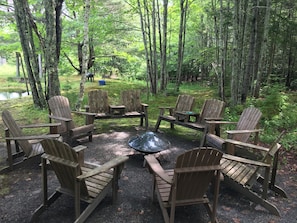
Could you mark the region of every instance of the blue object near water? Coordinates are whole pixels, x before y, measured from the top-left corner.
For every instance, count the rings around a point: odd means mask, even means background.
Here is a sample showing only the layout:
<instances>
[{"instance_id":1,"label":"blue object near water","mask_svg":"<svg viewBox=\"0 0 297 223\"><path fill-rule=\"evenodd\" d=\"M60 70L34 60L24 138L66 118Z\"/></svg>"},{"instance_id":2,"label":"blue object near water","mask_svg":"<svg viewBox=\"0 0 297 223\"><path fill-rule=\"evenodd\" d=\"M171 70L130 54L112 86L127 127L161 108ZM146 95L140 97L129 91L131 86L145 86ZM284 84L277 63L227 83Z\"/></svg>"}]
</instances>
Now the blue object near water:
<instances>
[{"instance_id":1,"label":"blue object near water","mask_svg":"<svg viewBox=\"0 0 297 223\"><path fill-rule=\"evenodd\" d=\"M100 86L105 85L106 85L106 84L105 80L99 80L98 83Z\"/></svg>"}]
</instances>

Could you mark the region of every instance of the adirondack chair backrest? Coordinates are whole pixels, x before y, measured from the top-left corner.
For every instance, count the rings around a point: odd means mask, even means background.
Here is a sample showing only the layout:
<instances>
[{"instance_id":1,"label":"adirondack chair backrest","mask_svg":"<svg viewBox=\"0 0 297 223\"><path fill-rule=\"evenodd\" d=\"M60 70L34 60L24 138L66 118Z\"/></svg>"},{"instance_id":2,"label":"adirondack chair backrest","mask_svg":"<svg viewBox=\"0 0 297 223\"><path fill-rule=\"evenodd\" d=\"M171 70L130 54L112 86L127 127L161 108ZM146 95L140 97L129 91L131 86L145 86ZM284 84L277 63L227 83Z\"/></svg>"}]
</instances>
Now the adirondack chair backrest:
<instances>
[{"instance_id":1,"label":"adirondack chair backrest","mask_svg":"<svg viewBox=\"0 0 297 223\"><path fill-rule=\"evenodd\" d=\"M108 113L109 109L108 95L107 91L101 90L93 90L88 93L88 98L89 112L94 113Z\"/></svg>"},{"instance_id":2,"label":"adirondack chair backrest","mask_svg":"<svg viewBox=\"0 0 297 223\"><path fill-rule=\"evenodd\" d=\"M194 107L195 99L195 98L189 95L179 95L177 99L174 111L176 112L177 111L192 111L193 107Z\"/></svg>"},{"instance_id":3,"label":"adirondack chair backrest","mask_svg":"<svg viewBox=\"0 0 297 223\"><path fill-rule=\"evenodd\" d=\"M10 135L14 137L19 137L24 135L21 128L18 125L14 119L11 114L8 110L4 110L2 113L2 118L3 122L8 129ZM29 156L30 155L32 150L32 146L29 142L28 140L17 140L18 145L19 145L27 156Z\"/></svg>"},{"instance_id":4,"label":"adirondack chair backrest","mask_svg":"<svg viewBox=\"0 0 297 223\"><path fill-rule=\"evenodd\" d=\"M63 96L53 96L55 97L51 97L48 101L49 108L52 115L59 117L67 118L72 120L71 110L68 98L67 98ZM62 125L58 127L58 132L61 133L66 132L67 130L67 128L65 122L62 121L61 124ZM70 121L69 126L70 124L70 129L76 128L73 121Z\"/></svg>"},{"instance_id":5,"label":"adirondack chair backrest","mask_svg":"<svg viewBox=\"0 0 297 223\"><path fill-rule=\"evenodd\" d=\"M204 103L202 108L201 113L199 117L199 123L205 123L205 118L222 118L224 111L225 104L223 101L215 99L206 99Z\"/></svg>"},{"instance_id":6,"label":"adirondack chair backrest","mask_svg":"<svg viewBox=\"0 0 297 223\"><path fill-rule=\"evenodd\" d=\"M50 160L50 163L61 185L61 189L69 192L70 193L74 193L75 189L75 185L76 177L82 173L78 160L78 156L74 149L73 149L67 144L57 140L46 139L41 141L41 143L44 149L45 154L55 157L56 161ZM81 194L85 199L89 196L87 188L85 181L82 181L80 186Z\"/></svg>"},{"instance_id":7,"label":"adirondack chair backrest","mask_svg":"<svg viewBox=\"0 0 297 223\"><path fill-rule=\"evenodd\" d=\"M139 112L142 111L141 106L140 94L140 90L126 90L121 92L121 104L125 106L125 110L126 112L137 111Z\"/></svg>"},{"instance_id":8,"label":"adirondack chair backrest","mask_svg":"<svg viewBox=\"0 0 297 223\"><path fill-rule=\"evenodd\" d=\"M210 182L214 176L214 171L219 170L220 168L220 161L223 153L218 150L208 147L210 148L206 148L194 149L187 152L179 156L176 161L176 165L174 171L174 184L176 184L176 191L174 194L174 185L171 189L171 193L170 198L172 202L176 202L193 201L203 198L208 188ZM203 169L205 171L200 171Z\"/></svg>"},{"instance_id":9,"label":"adirondack chair backrest","mask_svg":"<svg viewBox=\"0 0 297 223\"><path fill-rule=\"evenodd\" d=\"M254 107L249 107L245 109L244 109L237 123L236 130L252 130L256 128L259 122L262 115L262 112L258 109ZM232 139L235 140L243 142L247 142L251 134L252 133L245 133L241 134L235 134Z\"/></svg>"}]
</instances>

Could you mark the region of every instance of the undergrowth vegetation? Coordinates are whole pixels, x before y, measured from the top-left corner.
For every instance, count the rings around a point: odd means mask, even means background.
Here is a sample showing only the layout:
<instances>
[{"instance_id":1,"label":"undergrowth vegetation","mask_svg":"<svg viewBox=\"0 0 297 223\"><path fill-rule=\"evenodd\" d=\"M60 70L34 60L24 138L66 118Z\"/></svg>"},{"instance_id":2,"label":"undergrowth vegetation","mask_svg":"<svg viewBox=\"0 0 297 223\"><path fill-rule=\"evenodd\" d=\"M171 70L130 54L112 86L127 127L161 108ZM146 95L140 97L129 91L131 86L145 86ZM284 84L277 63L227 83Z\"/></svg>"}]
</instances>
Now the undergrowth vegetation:
<instances>
[{"instance_id":1,"label":"undergrowth vegetation","mask_svg":"<svg viewBox=\"0 0 297 223\"><path fill-rule=\"evenodd\" d=\"M297 117L296 113L297 109L297 96L296 92L288 92L279 85L263 87L260 99L249 98L246 104L233 107L227 106L225 111L224 120L237 121L243 109L249 106L254 106L262 110L263 116L261 120L260 127L264 130L260 137L261 142L267 144L271 143L282 130L286 130L288 132L282 140L284 147L289 150L296 149L297 137ZM120 92L127 89L141 89L142 93L142 102L149 104L149 123L150 129L153 129L159 113L159 106L174 106L177 98L178 94L188 94L193 95L196 99L194 110L199 112L205 99L212 98L216 98L216 88L201 83L184 83L181 85L180 92L175 92L173 84L169 84L167 91L156 95L152 95L148 93L147 85L144 81L121 79L105 79L106 85L100 86L97 81L102 78L99 76L95 76L95 82L85 82L85 95L82 107L82 111L87 103L87 92L94 89L103 89L107 91L110 100L110 104L119 104ZM31 96L27 96L20 99L13 99L0 101L0 110L9 109L12 114L20 123L25 124L41 122L48 122L48 111L34 108ZM60 78L62 95L68 98L73 109L77 99L79 88L80 76L76 75L62 75ZM26 91L26 84L15 77L14 71L10 69L1 69L0 74L0 92ZM95 122L97 133L115 130L115 129L123 131L127 130L133 126L137 126L140 120L136 119L132 120L128 119L122 119L118 120L107 120ZM167 122L161 124L160 130L167 132L171 132L175 134L182 134L191 139L197 139L201 134L193 130L182 127L176 126L175 130L171 131ZM78 124L82 124L85 120L81 117L75 116L75 120ZM1 141L3 141L4 131L1 132ZM3 130L4 127L1 119L1 129Z\"/></svg>"}]
</instances>

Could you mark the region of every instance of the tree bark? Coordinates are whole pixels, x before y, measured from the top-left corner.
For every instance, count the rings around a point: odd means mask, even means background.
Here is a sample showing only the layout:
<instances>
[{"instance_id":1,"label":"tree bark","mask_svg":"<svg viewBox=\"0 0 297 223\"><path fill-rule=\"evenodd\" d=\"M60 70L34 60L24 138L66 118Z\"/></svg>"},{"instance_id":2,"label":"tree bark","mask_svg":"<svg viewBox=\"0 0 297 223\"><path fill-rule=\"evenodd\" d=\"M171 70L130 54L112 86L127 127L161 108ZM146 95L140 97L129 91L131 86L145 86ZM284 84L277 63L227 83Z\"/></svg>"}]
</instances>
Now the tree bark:
<instances>
[{"instance_id":1,"label":"tree bark","mask_svg":"<svg viewBox=\"0 0 297 223\"><path fill-rule=\"evenodd\" d=\"M232 105L236 105L238 101L238 91L239 83L238 79L240 70L239 69L240 65L239 64L239 4L238 0L235 0L234 3L233 25L233 34L232 53L232 64L231 83L231 103Z\"/></svg>"},{"instance_id":2,"label":"tree bark","mask_svg":"<svg viewBox=\"0 0 297 223\"><path fill-rule=\"evenodd\" d=\"M32 25L30 20L31 14L27 0L14 0L15 16L17 26L19 35L24 56L24 60L26 65L26 69L28 77L32 95L34 105L43 109L46 105L45 98L42 89L39 77L39 70L35 45L34 41Z\"/></svg>"},{"instance_id":3,"label":"tree bark","mask_svg":"<svg viewBox=\"0 0 297 223\"><path fill-rule=\"evenodd\" d=\"M82 72L80 84L80 88L78 100L76 104L76 110L80 110L81 104L83 100L86 78L88 72L89 56L89 26L90 6L90 0L85 0L85 4L84 9L85 9L84 16L84 38L82 50Z\"/></svg>"},{"instance_id":4,"label":"tree bark","mask_svg":"<svg viewBox=\"0 0 297 223\"><path fill-rule=\"evenodd\" d=\"M177 75L176 82L176 91L179 92L179 88L181 83L181 77L183 61L184 51L185 42L186 28L187 13L188 7L188 0L180 0L180 22L179 35L178 54Z\"/></svg>"},{"instance_id":5,"label":"tree bark","mask_svg":"<svg viewBox=\"0 0 297 223\"><path fill-rule=\"evenodd\" d=\"M265 14L263 27L264 27L262 40L261 42L261 46L259 54L259 59L258 66L259 68L257 74L256 85L254 93L254 97L258 98L260 95L260 89L262 80L262 76L263 70L262 66L264 59L264 52L266 52L267 44L267 38L269 26L270 14L270 7L271 2L270 0L266 0Z\"/></svg>"},{"instance_id":6,"label":"tree bark","mask_svg":"<svg viewBox=\"0 0 297 223\"><path fill-rule=\"evenodd\" d=\"M160 45L161 53L161 69L160 67L161 73L161 77L160 90L162 91L166 89L168 81L167 64L167 26L168 8L168 0L163 0L163 16L162 37L162 41Z\"/></svg>"},{"instance_id":7,"label":"tree bark","mask_svg":"<svg viewBox=\"0 0 297 223\"><path fill-rule=\"evenodd\" d=\"M44 2L46 23L46 34L44 54L45 60L45 70L48 77L48 98L61 94L60 89L60 85L58 73L58 66L60 53L61 39L61 34L60 15L62 6L63 0L48 0Z\"/></svg>"}]
</instances>

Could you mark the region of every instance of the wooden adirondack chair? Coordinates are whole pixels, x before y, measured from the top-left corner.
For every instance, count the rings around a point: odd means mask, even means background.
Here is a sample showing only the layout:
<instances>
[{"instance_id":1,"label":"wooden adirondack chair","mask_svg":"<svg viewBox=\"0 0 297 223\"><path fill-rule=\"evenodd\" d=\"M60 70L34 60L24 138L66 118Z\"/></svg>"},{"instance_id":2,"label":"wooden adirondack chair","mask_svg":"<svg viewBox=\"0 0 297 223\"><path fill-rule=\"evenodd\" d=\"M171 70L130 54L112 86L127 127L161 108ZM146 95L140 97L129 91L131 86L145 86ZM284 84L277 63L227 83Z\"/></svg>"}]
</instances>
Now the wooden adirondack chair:
<instances>
[{"instance_id":1,"label":"wooden adirondack chair","mask_svg":"<svg viewBox=\"0 0 297 223\"><path fill-rule=\"evenodd\" d=\"M189 95L179 95L176 102L175 107L160 107L160 113L157 122L155 126L155 132L157 132L159 128L160 124L162 120L169 122L170 122L170 126L172 130L174 127L175 121L177 120L178 112L187 112L192 111L195 102L195 98ZM164 112L169 112L169 114Z\"/></svg>"},{"instance_id":2,"label":"wooden adirondack chair","mask_svg":"<svg viewBox=\"0 0 297 223\"><path fill-rule=\"evenodd\" d=\"M144 157L148 165L154 176L154 191L156 191L159 202L165 222L174 223L175 211L176 206L181 206L197 204L204 204L207 210L211 220L211 222L217 222L216 215L220 178L220 161L223 153L210 147L206 148L202 147L200 148L196 148L178 156L175 168L170 170L164 170L153 155L148 155ZM212 180L214 180L214 194L212 207L206 193ZM168 214L167 208L170 208L170 218Z\"/></svg>"},{"instance_id":3,"label":"wooden adirondack chair","mask_svg":"<svg viewBox=\"0 0 297 223\"><path fill-rule=\"evenodd\" d=\"M139 117L140 117L140 126L143 126L143 122L145 125L146 130L148 127L148 105L143 103L141 103L140 96L140 90L126 90L121 92L121 103L124 107L125 105L125 112L124 116L128 118Z\"/></svg>"},{"instance_id":4,"label":"wooden adirondack chair","mask_svg":"<svg viewBox=\"0 0 297 223\"><path fill-rule=\"evenodd\" d=\"M238 148L245 149L250 149L254 150L259 151L264 154L263 158L259 161L240 157L227 154L224 154L221 160L222 172L224 176L224 182L234 189L241 193L255 203L260 205L267 209L271 213L279 216L280 215L279 211L275 205L266 200L267 198L267 192L269 188L276 193L284 197L287 197L286 192L276 185L275 186L275 181L277 169L278 159L278 152L281 146L279 143L278 143L284 133L283 131L277 138L274 143L272 143L270 148L267 148L248 143L244 143L239 141L231 140L226 139L226 143L238 144ZM262 191L262 196L261 196L253 190L253 186L256 182L260 183ZM262 172L264 169L264 174L262 177Z\"/></svg>"},{"instance_id":5,"label":"wooden adirondack chair","mask_svg":"<svg viewBox=\"0 0 297 223\"><path fill-rule=\"evenodd\" d=\"M48 100L49 110L49 114L50 122L54 121L62 124L58 127L58 133L62 135L63 136L63 140L70 144L71 145L73 145L76 139L88 136L90 142L91 140L92 142L92 136L94 129L94 123L93 125L94 116L93 114L81 112L77 112L71 111L68 99L66 97L62 96L54 96ZM85 119L90 121L90 123L86 123L86 124L82 126L77 127L76 128L72 117L72 113L75 113L85 115L89 117Z\"/></svg>"},{"instance_id":6,"label":"wooden adirondack chair","mask_svg":"<svg viewBox=\"0 0 297 223\"><path fill-rule=\"evenodd\" d=\"M49 138L58 138L61 136L58 134L54 134L59 124L53 124L49 123L43 124L23 125L19 126L8 110L4 110L2 113L2 118L3 122L6 127L5 132L5 136L7 152L9 168L11 169L15 166L30 158L36 157L40 160L37 156L43 154L43 149L41 145L38 140ZM53 134L41 135L27 135L21 130L25 128L50 128L49 132ZM12 141L14 141L15 148L13 152ZM22 159L17 161L17 158L21 158L19 157L23 157Z\"/></svg>"},{"instance_id":7,"label":"wooden adirondack chair","mask_svg":"<svg viewBox=\"0 0 297 223\"><path fill-rule=\"evenodd\" d=\"M91 113L95 113L95 118L102 118L109 117L111 116L109 112L109 107L108 92L100 89L98 90L93 90L88 92L88 106L86 106L87 110L86 111Z\"/></svg>"},{"instance_id":8,"label":"wooden adirondack chair","mask_svg":"<svg viewBox=\"0 0 297 223\"><path fill-rule=\"evenodd\" d=\"M223 119L225 104L223 101L215 99L209 99L205 100L201 110L200 114L196 114L196 121L192 122L183 122L179 124L192 129L201 131L205 133L206 127L207 129L206 121L210 121L210 120L214 121L218 121ZM210 127L214 128L210 131L213 132L219 136L220 134L220 125L213 125ZM204 134L200 142L202 146L203 145L205 140L205 136Z\"/></svg>"},{"instance_id":9,"label":"wooden adirondack chair","mask_svg":"<svg viewBox=\"0 0 297 223\"><path fill-rule=\"evenodd\" d=\"M226 131L228 139L231 139L242 142L248 142L248 141L253 133L255 134L254 141L255 145L258 141L258 135L263 129L257 129L258 124L262 114L260 110L254 107L250 107L245 109L244 109L240 117L238 122L220 121L207 121L208 127L206 130L204 143L209 146L217 148L221 150L226 150L230 154L234 155L236 147L231 144L232 143L225 144L225 139L221 138L218 134L215 134L211 131L214 129L213 125L230 124L236 124L235 130L230 130Z\"/></svg>"},{"instance_id":10,"label":"wooden adirondack chair","mask_svg":"<svg viewBox=\"0 0 297 223\"><path fill-rule=\"evenodd\" d=\"M140 118L140 127L144 124L146 129L148 128L148 105L140 102L140 90L127 90L121 92L121 105L110 105L108 99L108 92L101 90L93 90L88 93L88 106L86 106L86 112L93 114L95 119L106 119L129 118Z\"/></svg>"},{"instance_id":11,"label":"wooden adirondack chair","mask_svg":"<svg viewBox=\"0 0 297 223\"><path fill-rule=\"evenodd\" d=\"M31 223L37 220L39 215L62 194L74 196L75 208L75 222L84 222L92 212L105 197L109 190L112 189L113 202L117 200L118 182L124 164L129 158L125 156L119 156L100 166L89 163L82 164L78 158L77 152L75 148L71 148L68 144L55 140L48 140L48 139L41 142L45 152L42 156L43 195L43 203L40 207L36 209L31 219ZM47 178L47 160L49 160L51 166L59 180L60 186L48 199L47 195L48 191ZM88 203L88 205L82 213L79 206L81 201Z\"/></svg>"}]
</instances>

